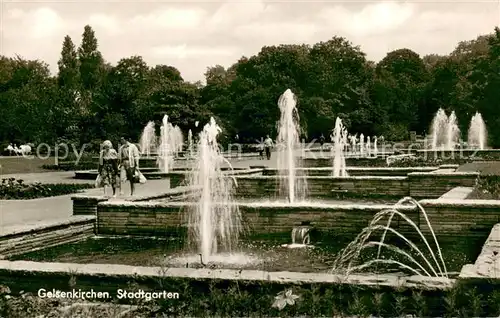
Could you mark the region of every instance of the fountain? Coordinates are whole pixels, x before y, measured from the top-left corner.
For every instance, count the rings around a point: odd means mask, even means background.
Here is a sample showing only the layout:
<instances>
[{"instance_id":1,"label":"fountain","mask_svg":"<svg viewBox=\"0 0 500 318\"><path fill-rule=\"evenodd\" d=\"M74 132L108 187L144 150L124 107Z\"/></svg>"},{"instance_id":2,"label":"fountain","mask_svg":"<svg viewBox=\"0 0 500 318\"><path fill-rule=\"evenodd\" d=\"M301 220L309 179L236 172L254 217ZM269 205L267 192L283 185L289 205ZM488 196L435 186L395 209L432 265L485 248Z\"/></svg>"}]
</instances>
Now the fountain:
<instances>
[{"instance_id":1,"label":"fountain","mask_svg":"<svg viewBox=\"0 0 500 318\"><path fill-rule=\"evenodd\" d=\"M366 144L366 148L367 154L369 157L371 154L371 139L369 135L367 138Z\"/></svg>"},{"instance_id":2,"label":"fountain","mask_svg":"<svg viewBox=\"0 0 500 318\"><path fill-rule=\"evenodd\" d=\"M334 263L333 272L344 272L348 275L366 269L379 265L396 265L411 272L411 273L419 276L438 277L444 277L448 278L446 267L437 238L432 227L425 210L417 201L409 197L406 197L398 202L392 209L383 210L376 214L368 226L339 254ZM403 213L398 211L397 207L407 204L416 206L424 217L428 228L433 239L435 247L433 249L418 226L407 216ZM408 223L418 234L427 249L429 255L425 255L423 251L415 244L398 231L391 227L392 222L395 216L396 216ZM399 247L385 243L386 237L389 232L393 234L410 247L415 256L411 254ZM377 253L375 258L359 264L360 256L364 249L377 247ZM400 260L395 260L381 257L382 248L392 252L410 262L411 266ZM378 231L383 232L380 241L368 241L371 236ZM387 221L385 225L379 223L387 216ZM422 261L418 261L415 257L419 257Z\"/></svg>"},{"instance_id":3,"label":"fountain","mask_svg":"<svg viewBox=\"0 0 500 318\"><path fill-rule=\"evenodd\" d=\"M142 155L148 156L149 157L152 151L156 145L155 144L156 142L155 125L153 121L149 121L151 122L148 122L143 131L142 135L141 135L139 144Z\"/></svg>"},{"instance_id":4,"label":"fountain","mask_svg":"<svg viewBox=\"0 0 500 318\"><path fill-rule=\"evenodd\" d=\"M291 233L292 243L290 244L284 244L281 246L285 247L290 248L295 248L314 247L311 243L310 233L312 229L312 228L309 222L302 222L302 224L293 228Z\"/></svg>"},{"instance_id":5,"label":"fountain","mask_svg":"<svg viewBox=\"0 0 500 318\"><path fill-rule=\"evenodd\" d=\"M350 136L351 146L351 153L355 153L357 152L356 149L357 144L356 143L356 135L352 135Z\"/></svg>"},{"instance_id":6,"label":"fountain","mask_svg":"<svg viewBox=\"0 0 500 318\"><path fill-rule=\"evenodd\" d=\"M359 139L360 154L363 156L365 152L365 144L364 135L365 134L361 133Z\"/></svg>"},{"instance_id":7,"label":"fountain","mask_svg":"<svg viewBox=\"0 0 500 318\"><path fill-rule=\"evenodd\" d=\"M472 117L469 128L468 133L468 143L469 147L472 146L480 150L486 149L487 133L486 126L481 114L477 111L476 114Z\"/></svg>"},{"instance_id":8,"label":"fountain","mask_svg":"<svg viewBox=\"0 0 500 318\"><path fill-rule=\"evenodd\" d=\"M374 136L373 148L373 152L374 156L377 156L378 154L378 137L376 136Z\"/></svg>"},{"instance_id":9,"label":"fountain","mask_svg":"<svg viewBox=\"0 0 500 318\"><path fill-rule=\"evenodd\" d=\"M162 125L160 129L160 139L158 153L158 166L161 171L165 173L169 172L170 167L173 162L172 150L172 146L170 143L171 129L168 128L172 126L168 121L168 115L164 115L162 122Z\"/></svg>"},{"instance_id":10,"label":"fountain","mask_svg":"<svg viewBox=\"0 0 500 318\"><path fill-rule=\"evenodd\" d=\"M440 108L434 117L431 126L431 139L432 137L431 149L435 150L439 149L448 150L454 150L459 140L460 135L460 131L458 127L456 115L454 111L448 117L443 109Z\"/></svg>"},{"instance_id":11,"label":"fountain","mask_svg":"<svg viewBox=\"0 0 500 318\"><path fill-rule=\"evenodd\" d=\"M182 133L181 129L177 126L173 126L168 120L168 115L165 115L162 121L162 125L160 129L160 139L158 153L158 166L162 172L166 173L169 172L170 168L174 161L174 159L183 149L184 142Z\"/></svg>"},{"instance_id":12,"label":"fountain","mask_svg":"<svg viewBox=\"0 0 500 318\"><path fill-rule=\"evenodd\" d=\"M172 127L171 126L172 132L170 139L172 146L173 155L177 157L178 153L183 151L184 141L183 133L182 132L180 128L176 125Z\"/></svg>"},{"instance_id":13,"label":"fountain","mask_svg":"<svg viewBox=\"0 0 500 318\"><path fill-rule=\"evenodd\" d=\"M189 158L193 158L194 153L192 152L194 151L193 146L193 138L192 131L193 130L189 129L188 134L188 154Z\"/></svg>"},{"instance_id":14,"label":"fountain","mask_svg":"<svg viewBox=\"0 0 500 318\"><path fill-rule=\"evenodd\" d=\"M280 191L280 195L286 197L291 204L298 200L304 199L306 194L306 187L305 178L297 178L297 170L298 162L294 152L300 145L299 133L300 134L298 115L296 107L296 96L288 88L279 99L278 104L281 114L280 120L278 124L278 136L277 141L278 145L277 164L277 168L279 173Z\"/></svg>"},{"instance_id":15,"label":"fountain","mask_svg":"<svg viewBox=\"0 0 500 318\"><path fill-rule=\"evenodd\" d=\"M337 117L334 130L332 135L333 149L332 147L333 155L333 177L344 177L348 176L346 169L346 164L344 155L344 151L347 143L347 138L348 134L346 128L343 126L342 121L339 117Z\"/></svg>"},{"instance_id":16,"label":"fountain","mask_svg":"<svg viewBox=\"0 0 500 318\"><path fill-rule=\"evenodd\" d=\"M446 135L446 149L451 150L455 149L456 146L459 142L460 135L460 131L458 127L457 118L455 112L453 110L448 119Z\"/></svg>"},{"instance_id":17,"label":"fountain","mask_svg":"<svg viewBox=\"0 0 500 318\"><path fill-rule=\"evenodd\" d=\"M189 233L189 241L197 245L203 263L211 262L221 246L225 252L231 252L233 246L238 240L242 228L241 217L238 206L234 203L233 194L235 181L224 175L222 168L224 164L229 164L220 151L217 141L217 137L221 130L212 117L199 136L196 160L190 176L189 185L200 189L199 196L195 198L196 204L190 211L188 223Z\"/></svg>"}]
</instances>

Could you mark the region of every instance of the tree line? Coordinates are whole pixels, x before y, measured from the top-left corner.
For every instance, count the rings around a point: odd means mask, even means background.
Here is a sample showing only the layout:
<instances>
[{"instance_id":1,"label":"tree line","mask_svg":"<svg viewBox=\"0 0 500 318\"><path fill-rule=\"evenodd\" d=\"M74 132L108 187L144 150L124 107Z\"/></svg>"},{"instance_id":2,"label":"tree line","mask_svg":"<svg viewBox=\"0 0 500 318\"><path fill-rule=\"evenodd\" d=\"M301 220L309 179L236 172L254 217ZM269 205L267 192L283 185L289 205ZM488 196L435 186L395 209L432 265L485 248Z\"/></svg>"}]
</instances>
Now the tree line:
<instances>
[{"instance_id":1,"label":"tree line","mask_svg":"<svg viewBox=\"0 0 500 318\"><path fill-rule=\"evenodd\" d=\"M91 142L97 143L105 139L117 140L122 135L137 141L145 124L152 119L159 125L164 114L168 114L171 122L177 125L185 132L191 128L195 134L212 115L223 128L226 141L237 135L243 140L252 141L268 134L275 135L279 111L277 104L279 96L289 87L297 96L303 138L310 139L329 134L337 116L341 117L350 132L385 136L386 140L407 140L410 131L427 132L434 114L440 107L449 112L456 111L464 138L470 121L476 110L482 113L488 128L490 145L500 146L500 91L500 29L472 40L459 42L454 51L445 56L433 54L421 57L414 51L404 48L390 52L378 63L370 62L361 50L346 39L336 36L327 41L314 44L266 46L255 56L241 58L227 69L219 65L206 68L206 84L185 82L177 68L167 65L148 66L141 56L124 57L115 65L108 64L99 50L97 36L90 25L84 28L80 47L76 47L69 35L64 38L56 76L51 75L47 64L39 60L28 60L19 56L12 58L0 56L0 141L45 143L68 142L79 144Z\"/></svg>"}]
</instances>

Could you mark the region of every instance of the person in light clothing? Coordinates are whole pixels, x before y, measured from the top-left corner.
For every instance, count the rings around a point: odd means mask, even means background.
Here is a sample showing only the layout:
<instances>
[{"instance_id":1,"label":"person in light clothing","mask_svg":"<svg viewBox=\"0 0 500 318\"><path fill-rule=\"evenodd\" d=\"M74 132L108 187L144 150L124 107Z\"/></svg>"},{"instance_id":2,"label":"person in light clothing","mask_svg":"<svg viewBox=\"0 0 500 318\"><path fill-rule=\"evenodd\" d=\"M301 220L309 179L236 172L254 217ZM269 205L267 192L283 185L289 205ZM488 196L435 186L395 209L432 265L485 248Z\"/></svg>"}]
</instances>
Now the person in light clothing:
<instances>
[{"instance_id":1,"label":"person in light clothing","mask_svg":"<svg viewBox=\"0 0 500 318\"><path fill-rule=\"evenodd\" d=\"M265 152L266 154L267 160L270 160L271 156L271 148L272 148L274 144L272 140L269 135L267 135L265 140L264 141Z\"/></svg>"},{"instance_id":2,"label":"person in light clothing","mask_svg":"<svg viewBox=\"0 0 500 318\"><path fill-rule=\"evenodd\" d=\"M96 181L96 186L104 188L104 195L106 195L106 187L108 186L112 188L113 198L116 194L116 187L119 182L118 181L119 172L118 165L118 155L112 144L109 140L103 141L102 148L99 159L98 177Z\"/></svg>"},{"instance_id":3,"label":"person in light clothing","mask_svg":"<svg viewBox=\"0 0 500 318\"><path fill-rule=\"evenodd\" d=\"M136 171L139 167L139 163L140 153L137 146L122 137L120 141L122 145L119 152L120 160L120 170L125 174L126 180L128 180L130 184L130 195L133 196L135 188L134 184L135 180ZM122 186L123 178L121 183L120 181L120 194L123 195L123 191Z\"/></svg>"}]
</instances>

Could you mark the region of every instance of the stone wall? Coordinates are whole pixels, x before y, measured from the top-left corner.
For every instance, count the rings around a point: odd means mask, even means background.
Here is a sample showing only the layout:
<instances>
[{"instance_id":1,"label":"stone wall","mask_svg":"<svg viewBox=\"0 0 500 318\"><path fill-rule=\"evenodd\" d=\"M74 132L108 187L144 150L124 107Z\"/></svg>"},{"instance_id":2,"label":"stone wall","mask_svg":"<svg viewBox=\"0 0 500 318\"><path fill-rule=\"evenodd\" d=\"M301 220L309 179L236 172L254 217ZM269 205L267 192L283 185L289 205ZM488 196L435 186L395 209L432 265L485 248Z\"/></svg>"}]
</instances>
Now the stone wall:
<instances>
[{"instance_id":1,"label":"stone wall","mask_svg":"<svg viewBox=\"0 0 500 318\"><path fill-rule=\"evenodd\" d=\"M73 203L73 215L96 215L97 211L97 207L98 203L103 202L109 200L103 196L96 196L80 195L76 195L71 198Z\"/></svg>"},{"instance_id":2,"label":"stone wall","mask_svg":"<svg viewBox=\"0 0 500 318\"><path fill-rule=\"evenodd\" d=\"M85 239L94 235L95 217L81 216L74 216L68 220L41 225L37 227L18 231L0 236L0 258L5 258L58 245L75 242Z\"/></svg>"},{"instance_id":3,"label":"stone wall","mask_svg":"<svg viewBox=\"0 0 500 318\"><path fill-rule=\"evenodd\" d=\"M294 206L273 204L273 207L265 207L258 204L238 204L248 231L245 233L250 236L284 233L289 234L293 227L299 225L303 222L310 222L314 228L323 233L333 232L337 234L356 235L365 227L377 212L391 207L386 205L336 205ZM105 202L98 205L97 224L97 233L105 235L130 235L153 236L166 236L182 234L186 230L187 224L185 217L186 209L190 206L183 203L125 203ZM414 207L400 207L406 214L417 222L418 215ZM404 233L408 225L401 223L400 227Z\"/></svg>"},{"instance_id":4,"label":"stone wall","mask_svg":"<svg viewBox=\"0 0 500 318\"><path fill-rule=\"evenodd\" d=\"M435 232L440 236L454 237L459 234L465 236L469 239L480 239L484 242L494 225L500 222L500 201L492 200L467 200L439 199L437 200L424 200L420 201L428 216ZM424 216L420 214L420 226L423 233L429 234L431 230L427 227Z\"/></svg>"},{"instance_id":5,"label":"stone wall","mask_svg":"<svg viewBox=\"0 0 500 318\"><path fill-rule=\"evenodd\" d=\"M423 173L417 172L409 173L408 175L409 195L415 198L438 198L445 193L456 187L474 187L479 174L475 172L464 172L442 173L436 172L434 173Z\"/></svg>"},{"instance_id":6,"label":"stone wall","mask_svg":"<svg viewBox=\"0 0 500 318\"><path fill-rule=\"evenodd\" d=\"M439 169L439 167L347 167L346 170L349 176L406 176L410 173L415 172L431 172ZM298 168L297 171L299 175L314 176L331 176L333 172L332 167L319 167L315 168ZM263 175L278 175L279 173L277 169L268 169L263 170Z\"/></svg>"},{"instance_id":7,"label":"stone wall","mask_svg":"<svg viewBox=\"0 0 500 318\"><path fill-rule=\"evenodd\" d=\"M400 198L408 195L408 181L406 177L373 177L369 176L361 177L336 178L327 176L315 176L313 177L307 177L308 191L307 198L335 198L339 196L346 197L395 197ZM236 197L247 198L252 198L273 199L278 195L279 183L278 179L274 176L260 176L244 177L236 176L237 185L236 190Z\"/></svg>"},{"instance_id":8,"label":"stone wall","mask_svg":"<svg viewBox=\"0 0 500 318\"><path fill-rule=\"evenodd\" d=\"M316 204L309 206L293 206L275 203L271 207L258 203L239 204L245 224L248 228L247 235L254 235L278 233L290 233L293 227L299 225L303 222L309 222L321 232L332 232L352 235L357 234L366 226L376 213L390 207L382 205L370 205L356 204L350 205ZM97 224L97 233L113 235L167 236L183 234L186 230L185 209L189 206L185 203L135 202L120 203L116 202L105 202L98 205ZM500 205L498 201L474 200L424 200L420 201L428 216L436 234L441 239L450 239L459 240L463 238L485 240L493 225L500 222ZM426 222L425 215L413 207L404 206L397 209L406 214L422 231L430 239L431 234ZM410 232L415 233L411 226L402 220L394 219L393 226L399 229L403 233Z\"/></svg>"},{"instance_id":9,"label":"stone wall","mask_svg":"<svg viewBox=\"0 0 500 318\"><path fill-rule=\"evenodd\" d=\"M345 197L374 197L399 198L407 196L411 196L415 198L438 198L445 193L456 187L473 187L479 174L475 172L464 172L442 173L438 171L432 172L413 172L408 174L408 177L368 176L356 176L344 178L337 178L326 176L315 176L307 177L308 191L307 198L336 198L340 196ZM236 196L244 198L258 198L273 199L278 195L279 183L275 176L237 176L236 178L238 185L236 189Z\"/></svg>"},{"instance_id":10,"label":"stone wall","mask_svg":"<svg viewBox=\"0 0 500 318\"><path fill-rule=\"evenodd\" d=\"M97 213L97 207L99 203L108 201L110 199L108 197L100 196L91 196L83 194L78 194L73 196L72 195L73 209L73 215L91 215L95 216ZM193 187L179 186L174 188L169 189L162 193L154 195L141 196L137 196L131 197L125 199L126 201L137 202L155 200L160 199L166 201L179 201L184 200L196 190Z\"/></svg>"},{"instance_id":11,"label":"stone wall","mask_svg":"<svg viewBox=\"0 0 500 318\"><path fill-rule=\"evenodd\" d=\"M466 159L470 157L483 158L492 160L496 160L500 159L500 149L488 149L484 150L474 149L458 149L453 151L449 150L416 150L417 155L422 156L430 160L435 159Z\"/></svg>"},{"instance_id":12,"label":"stone wall","mask_svg":"<svg viewBox=\"0 0 500 318\"><path fill-rule=\"evenodd\" d=\"M355 166L372 167L383 167L387 166L385 157L370 157L368 158L346 158L346 165L349 167ZM327 167L332 167L332 160L331 156L326 157L320 156L309 158L302 158L302 166L306 168Z\"/></svg>"}]
</instances>

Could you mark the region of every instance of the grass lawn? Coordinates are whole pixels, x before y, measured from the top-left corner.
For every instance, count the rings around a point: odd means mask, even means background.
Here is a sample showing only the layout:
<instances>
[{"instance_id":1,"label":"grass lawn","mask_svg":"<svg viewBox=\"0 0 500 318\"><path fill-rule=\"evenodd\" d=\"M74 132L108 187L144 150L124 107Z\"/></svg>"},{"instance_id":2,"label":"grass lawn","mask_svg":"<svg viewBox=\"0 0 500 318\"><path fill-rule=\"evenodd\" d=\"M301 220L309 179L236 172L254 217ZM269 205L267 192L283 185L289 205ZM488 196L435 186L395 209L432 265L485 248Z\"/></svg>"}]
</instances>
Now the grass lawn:
<instances>
[{"instance_id":1,"label":"grass lawn","mask_svg":"<svg viewBox=\"0 0 500 318\"><path fill-rule=\"evenodd\" d=\"M468 163L461 165L458 170L458 171L465 172L472 172L476 171L480 173L482 175L500 175L500 161L480 161L476 162Z\"/></svg>"},{"instance_id":2,"label":"grass lawn","mask_svg":"<svg viewBox=\"0 0 500 318\"><path fill-rule=\"evenodd\" d=\"M21 156L12 156L8 157L0 157L0 175L8 174L21 173L28 173L47 172L51 170L42 169L42 165L49 164L54 164L54 157L50 157L46 159L36 158L38 157L29 158L25 158Z\"/></svg>"}]
</instances>

